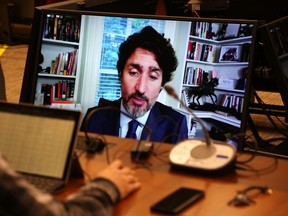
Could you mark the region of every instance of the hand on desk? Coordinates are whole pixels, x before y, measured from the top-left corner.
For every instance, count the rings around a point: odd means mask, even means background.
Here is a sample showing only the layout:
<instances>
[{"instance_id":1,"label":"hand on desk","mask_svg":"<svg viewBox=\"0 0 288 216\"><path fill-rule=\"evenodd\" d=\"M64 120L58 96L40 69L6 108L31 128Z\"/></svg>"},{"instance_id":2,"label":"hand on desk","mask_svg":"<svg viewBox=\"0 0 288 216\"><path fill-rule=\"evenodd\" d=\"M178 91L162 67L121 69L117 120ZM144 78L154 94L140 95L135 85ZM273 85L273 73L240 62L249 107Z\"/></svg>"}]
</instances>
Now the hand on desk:
<instances>
[{"instance_id":1,"label":"hand on desk","mask_svg":"<svg viewBox=\"0 0 288 216\"><path fill-rule=\"evenodd\" d=\"M121 199L125 198L128 195L136 190L140 188L140 183L138 179L135 175L135 173L131 168L127 167L126 168L121 160L116 160L105 169L98 173L96 177L100 177L105 178L109 180L115 184L119 191L121 195Z\"/></svg>"}]
</instances>

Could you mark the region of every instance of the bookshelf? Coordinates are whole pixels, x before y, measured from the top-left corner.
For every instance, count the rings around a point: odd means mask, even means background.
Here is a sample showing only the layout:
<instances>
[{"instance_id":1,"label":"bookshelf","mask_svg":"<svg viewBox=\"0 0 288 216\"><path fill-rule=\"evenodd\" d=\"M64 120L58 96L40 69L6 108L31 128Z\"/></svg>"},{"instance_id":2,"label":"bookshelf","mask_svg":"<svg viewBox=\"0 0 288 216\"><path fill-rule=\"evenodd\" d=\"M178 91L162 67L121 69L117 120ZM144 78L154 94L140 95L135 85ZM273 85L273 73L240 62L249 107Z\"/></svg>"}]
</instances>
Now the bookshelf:
<instances>
[{"instance_id":1,"label":"bookshelf","mask_svg":"<svg viewBox=\"0 0 288 216\"><path fill-rule=\"evenodd\" d=\"M248 55L251 42L251 35L241 35L241 24L227 24L225 34L223 35L217 34L221 29L224 24L203 22L199 23L195 22L191 24L190 34L187 47L186 64L182 86L182 91L186 91L190 100L186 103L194 105L198 101L192 101L191 98L194 92L193 89L198 88L206 82L210 81L214 78L218 79L218 83L215 87L214 92L217 98L212 99L208 96L202 97L202 101L199 105L203 105L206 103L215 104L215 106L220 106L230 108L235 110L240 113L242 110L240 105L243 100L246 80L245 71L248 66ZM229 112L229 108L225 110Z\"/></svg>"},{"instance_id":2,"label":"bookshelf","mask_svg":"<svg viewBox=\"0 0 288 216\"><path fill-rule=\"evenodd\" d=\"M68 107L69 103L71 107L75 106L77 95L78 77L77 66L80 35L81 20L80 16L68 16L56 14L46 14L45 19L45 23L42 32L42 39L40 52L42 61L40 61L37 82L35 99L34 103L40 105L50 105L64 107L62 106Z\"/></svg>"},{"instance_id":3,"label":"bookshelf","mask_svg":"<svg viewBox=\"0 0 288 216\"><path fill-rule=\"evenodd\" d=\"M183 99L187 105L197 113L198 117L205 119L212 119L218 122L237 128L241 128L241 115L243 108L247 78L248 62L250 48L252 41L252 28L249 24L233 23L194 22L190 23L189 34L187 42L181 87L180 91ZM202 91L203 95L198 91ZM197 94L199 96L197 101Z\"/></svg>"}]
</instances>

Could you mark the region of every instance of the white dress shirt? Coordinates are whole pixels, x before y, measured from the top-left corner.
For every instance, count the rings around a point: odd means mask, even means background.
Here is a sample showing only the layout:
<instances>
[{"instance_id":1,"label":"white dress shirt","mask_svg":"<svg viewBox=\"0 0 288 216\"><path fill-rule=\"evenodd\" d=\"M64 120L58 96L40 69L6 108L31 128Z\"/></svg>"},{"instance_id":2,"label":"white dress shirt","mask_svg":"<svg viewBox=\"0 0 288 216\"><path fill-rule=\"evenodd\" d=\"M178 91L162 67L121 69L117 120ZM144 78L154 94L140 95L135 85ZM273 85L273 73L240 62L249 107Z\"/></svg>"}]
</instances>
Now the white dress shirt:
<instances>
[{"instance_id":1,"label":"white dress shirt","mask_svg":"<svg viewBox=\"0 0 288 216\"><path fill-rule=\"evenodd\" d=\"M128 131L128 126L129 122L133 119L128 116L129 115L127 111L126 110L123 105L123 101L121 99L121 104L120 111L121 109L120 120L119 137L125 138ZM145 125L147 120L150 113L151 108L150 110L143 115L143 116L136 118L137 121L141 123L137 128L136 133L137 139L140 139L144 126L142 125ZM126 113L126 115L125 114L122 113Z\"/></svg>"}]
</instances>

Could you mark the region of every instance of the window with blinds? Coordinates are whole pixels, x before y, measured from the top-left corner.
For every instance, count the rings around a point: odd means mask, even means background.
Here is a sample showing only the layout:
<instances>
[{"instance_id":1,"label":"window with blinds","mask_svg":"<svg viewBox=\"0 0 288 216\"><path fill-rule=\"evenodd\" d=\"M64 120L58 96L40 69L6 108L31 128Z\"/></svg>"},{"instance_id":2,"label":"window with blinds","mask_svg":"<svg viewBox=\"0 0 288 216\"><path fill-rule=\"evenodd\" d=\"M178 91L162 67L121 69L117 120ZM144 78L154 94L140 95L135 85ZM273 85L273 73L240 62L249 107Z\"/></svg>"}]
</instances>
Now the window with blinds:
<instances>
[{"instance_id":1,"label":"window with blinds","mask_svg":"<svg viewBox=\"0 0 288 216\"><path fill-rule=\"evenodd\" d=\"M160 20L142 19L129 18L113 17L104 17L104 23L101 52L101 56L98 82L96 88L96 93L94 103L95 107L98 103L100 98L104 98L110 100L114 100L118 99L121 95L121 85L118 77L118 73L116 68L116 64L118 59L118 50L121 43L126 40L127 37L132 34L139 31L144 27L148 25L152 26L160 33L164 33L165 21Z\"/></svg>"}]
</instances>

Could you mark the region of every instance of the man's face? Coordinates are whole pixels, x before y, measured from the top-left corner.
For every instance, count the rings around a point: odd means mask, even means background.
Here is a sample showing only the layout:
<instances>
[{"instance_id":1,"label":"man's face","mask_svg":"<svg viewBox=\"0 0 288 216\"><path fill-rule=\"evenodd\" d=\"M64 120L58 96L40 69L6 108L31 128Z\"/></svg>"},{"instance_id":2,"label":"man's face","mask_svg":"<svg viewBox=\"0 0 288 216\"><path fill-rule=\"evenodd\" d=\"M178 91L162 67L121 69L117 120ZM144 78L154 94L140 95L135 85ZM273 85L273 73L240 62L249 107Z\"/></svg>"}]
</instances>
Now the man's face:
<instances>
[{"instance_id":1,"label":"man's face","mask_svg":"<svg viewBox=\"0 0 288 216\"><path fill-rule=\"evenodd\" d=\"M162 81L162 71L157 63L156 58L154 54L146 50L141 48L137 48L127 60L122 75L120 79L122 84L122 92L123 104L128 113L135 117L141 116L147 112L153 105L155 103L160 92Z\"/></svg>"}]
</instances>

